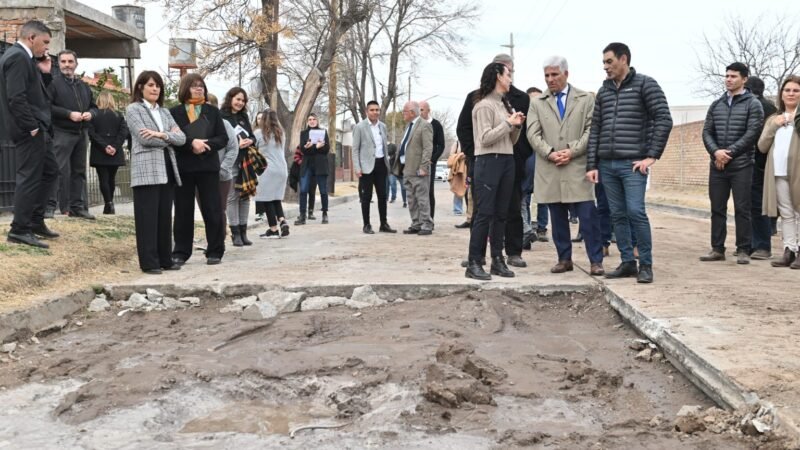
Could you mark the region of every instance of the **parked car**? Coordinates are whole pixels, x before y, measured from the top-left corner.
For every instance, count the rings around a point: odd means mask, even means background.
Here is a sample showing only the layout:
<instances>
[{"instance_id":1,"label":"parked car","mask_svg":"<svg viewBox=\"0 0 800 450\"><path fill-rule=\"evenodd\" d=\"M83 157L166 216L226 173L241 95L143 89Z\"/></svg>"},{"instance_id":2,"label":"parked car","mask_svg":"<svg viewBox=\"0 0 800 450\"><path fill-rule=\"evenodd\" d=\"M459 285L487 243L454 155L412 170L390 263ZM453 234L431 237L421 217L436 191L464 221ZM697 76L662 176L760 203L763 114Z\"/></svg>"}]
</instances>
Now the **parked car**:
<instances>
[{"instance_id":1,"label":"parked car","mask_svg":"<svg viewBox=\"0 0 800 450\"><path fill-rule=\"evenodd\" d=\"M446 183L449 175L449 170L450 170L447 166L447 161L438 161L436 165L435 180L440 180Z\"/></svg>"}]
</instances>

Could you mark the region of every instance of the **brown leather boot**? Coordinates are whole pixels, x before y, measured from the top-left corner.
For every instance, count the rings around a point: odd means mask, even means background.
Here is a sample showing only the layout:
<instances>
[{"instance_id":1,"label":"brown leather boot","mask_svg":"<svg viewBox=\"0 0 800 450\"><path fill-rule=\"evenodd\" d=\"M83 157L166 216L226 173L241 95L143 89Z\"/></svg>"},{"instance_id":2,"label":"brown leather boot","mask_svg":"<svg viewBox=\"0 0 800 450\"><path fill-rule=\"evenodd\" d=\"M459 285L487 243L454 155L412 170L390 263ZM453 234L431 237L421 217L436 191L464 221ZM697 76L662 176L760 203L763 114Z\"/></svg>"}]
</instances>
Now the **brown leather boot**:
<instances>
[{"instance_id":1,"label":"brown leather boot","mask_svg":"<svg viewBox=\"0 0 800 450\"><path fill-rule=\"evenodd\" d=\"M560 261L550 269L551 273L563 273L569 271L573 271L573 262L570 260L563 260L565 261Z\"/></svg>"},{"instance_id":2,"label":"brown leather boot","mask_svg":"<svg viewBox=\"0 0 800 450\"><path fill-rule=\"evenodd\" d=\"M772 267L790 267L795 260L797 255L787 247L784 251L782 257L778 260L771 262Z\"/></svg>"},{"instance_id":3,"label":"brown leather boot","mask_svg":"<svg viewBox=\"0 0 800 450\"><path fill-rule=\"evenodd\" d=\"M591 263L590 270L590 275L595 276L600 276L605 274L605 272L602 263Z\"/></svg>"}]
</instances>

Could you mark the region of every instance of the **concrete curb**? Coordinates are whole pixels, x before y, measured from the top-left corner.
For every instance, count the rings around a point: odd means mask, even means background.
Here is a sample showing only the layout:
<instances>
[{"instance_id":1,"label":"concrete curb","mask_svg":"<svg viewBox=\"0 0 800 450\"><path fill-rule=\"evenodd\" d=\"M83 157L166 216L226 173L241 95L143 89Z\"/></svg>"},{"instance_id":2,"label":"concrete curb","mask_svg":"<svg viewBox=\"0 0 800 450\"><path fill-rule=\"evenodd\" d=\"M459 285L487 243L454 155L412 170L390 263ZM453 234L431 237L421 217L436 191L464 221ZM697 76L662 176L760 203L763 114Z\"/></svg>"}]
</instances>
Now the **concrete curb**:
<instances>
[{"instance_id":1,"label":"concrete curb","mask_svg":"<svg viewBox=\"0 0 800 450\"><path fill-rule=\"evenodd\" d=\"M733 409L748 405L758 404L771 408L779 430L795 441L800 439L800 428L796 419L786 408L778 407L759 398L757 394L744 388L686 345L666 327L657 320L649 317L606 285L605 289L607 301L635 330L660 347L671 363L696 386L718 404Z\"/></svg>"},{"instance_id":2,"label":"concrete curb","mask_svg":"<svg viewBox=\"0 0 800 450\"><path fill-rule=\"evenodd\" d=\"M356 200L359 198L358 194L350 194L338 197L329 197L329 206L334 206L344 204ZM294 207L291 209L284 209L284 215L287 220L296 219L299 215L299 209ZM261 222L256 222L248 223L248 229L250 229L267 225L266 220ZM321 215L320 213L317 220L321 220Z\"/></svg>"},{"instance_id":3,"label":"concrete curb","mask_svg":"<svg viewBox=\"0 0 800 450\"><path fill-rule=\"evenodd\" d=\"M95 296L94 291L90 289L85 289L57 298L47 300L38 305L29 308L0 315L0 342L6 342L25 339L46 330L64 327L58 324L80 310L86 308Z\"/></svg>"},{"instance_id":4,"label":"concrete curb","mask_svg":"<svg viewBox=\"0 0 800 450\"><path fill-rule=\"evenodd\" d=\"M660 203L647 202L647 207L657 211L671 213L701 219L711 219L711 212L707 210L703 209ZM735 220L735 216L729 213L727 216L729 220Z\"/></svg>"}]
</instances>

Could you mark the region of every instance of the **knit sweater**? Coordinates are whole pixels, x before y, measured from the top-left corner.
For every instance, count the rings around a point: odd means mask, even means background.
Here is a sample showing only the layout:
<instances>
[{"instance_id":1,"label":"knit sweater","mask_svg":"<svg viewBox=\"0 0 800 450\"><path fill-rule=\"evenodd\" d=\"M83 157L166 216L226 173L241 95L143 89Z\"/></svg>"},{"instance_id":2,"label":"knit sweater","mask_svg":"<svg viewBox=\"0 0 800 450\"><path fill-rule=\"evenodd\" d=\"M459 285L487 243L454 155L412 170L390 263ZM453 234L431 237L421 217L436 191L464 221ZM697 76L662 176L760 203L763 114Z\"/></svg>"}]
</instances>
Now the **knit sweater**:
<instances>
[{"instance_id":1,"label":"knit sweater","mask_svg":"<svg viewBox=\"0 0 800 450\"><path fill-rule=\"evenodd\" d=\"M521 127L511 126L507 120L509 114L504 105L500 94L494 91L476 104L472 112L474 144L475 148L474 152L475 156L490 154L513 154L513 147L520 135Z\"/></svg>"}]
</instances>

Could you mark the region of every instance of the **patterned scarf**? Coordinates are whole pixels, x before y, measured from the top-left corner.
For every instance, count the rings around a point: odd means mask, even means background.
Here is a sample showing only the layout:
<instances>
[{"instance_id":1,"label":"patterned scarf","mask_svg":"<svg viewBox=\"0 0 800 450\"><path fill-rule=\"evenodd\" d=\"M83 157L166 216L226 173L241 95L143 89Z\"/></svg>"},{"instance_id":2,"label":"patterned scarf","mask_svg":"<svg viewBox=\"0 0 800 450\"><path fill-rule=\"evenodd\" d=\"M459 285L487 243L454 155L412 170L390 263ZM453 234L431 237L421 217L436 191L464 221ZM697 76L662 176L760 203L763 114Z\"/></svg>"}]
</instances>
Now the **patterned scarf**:
<instances>
[{"instance_id":1,"label":"patterned scarf","mask_svg":"<svg viewBox=\"0 0 800 450\"><path fill-rule=\"evenodd\" d=\"M200 113L202 109L202 105L206 102L204 98L191 98L187 100L185 105L190 123L193 123L198 118Z\"/></svg>"}]
</instances>

